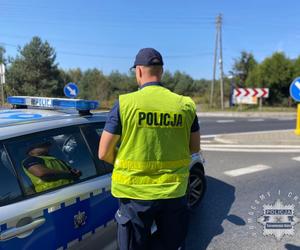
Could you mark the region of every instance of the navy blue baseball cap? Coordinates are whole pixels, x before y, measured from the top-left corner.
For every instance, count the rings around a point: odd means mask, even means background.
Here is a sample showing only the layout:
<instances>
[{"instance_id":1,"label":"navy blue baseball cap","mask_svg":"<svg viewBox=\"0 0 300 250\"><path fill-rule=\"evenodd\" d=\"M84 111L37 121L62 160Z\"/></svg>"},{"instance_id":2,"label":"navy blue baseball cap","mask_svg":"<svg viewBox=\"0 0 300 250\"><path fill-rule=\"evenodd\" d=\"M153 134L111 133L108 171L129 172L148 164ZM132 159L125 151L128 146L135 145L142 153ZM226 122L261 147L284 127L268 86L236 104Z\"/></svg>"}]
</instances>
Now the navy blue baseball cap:
<instances>
[{"instance_id":1,"label":"navy blue baseball cap","mask_svg":"<svg viewBox=\"0 0 300 250\"><path fill-rule=\"evenodd\" d=\"M162 65L164 64L163 61L161 54L156 50L152 48L144 48L140 50L136 56L134 64L131 68L136 68L137 65L146 66L158 65Z\"/></svg>"},{"instance_id":2,"label":"navy blue baseball cap","mask_svg":"<svg viewBox=\"0 0 300 250\"><path fill-rule=\"evenodd\" d=\"M52 141L48 140L45 140L45 141L34 143L28 147L27 151L26 152L27 154L31 151L36 148L50 148L52 144Z\"/></svg>"}]
</instances>

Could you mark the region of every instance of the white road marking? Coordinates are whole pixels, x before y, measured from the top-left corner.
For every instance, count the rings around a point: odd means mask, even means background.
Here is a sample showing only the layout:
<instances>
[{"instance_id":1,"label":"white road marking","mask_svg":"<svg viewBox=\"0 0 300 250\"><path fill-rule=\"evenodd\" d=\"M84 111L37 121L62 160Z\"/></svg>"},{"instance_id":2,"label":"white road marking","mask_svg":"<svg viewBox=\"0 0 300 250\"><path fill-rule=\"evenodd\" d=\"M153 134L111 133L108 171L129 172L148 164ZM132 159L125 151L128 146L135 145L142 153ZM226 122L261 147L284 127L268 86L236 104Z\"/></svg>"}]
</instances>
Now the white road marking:
<instances>
[{"instance_id":1,"label":"white road marking","mask_svg":"<svg viewBox=\"0 0 300 250\"><path fill-rule=\"evenodd\" d=\"M300 149L300 145L248 145L230 144L210 144L208 145L202 145L202 146L210 148L216 147L217 148L252 148L265 148L288 149Z\"/></svg>"},{"instance_id":2,"label":"white road marking","mask_svg":"<svg viewBox=\"0 0 300 250\"><path fill-rule=\"evenodd\" d=\"M277 120L282 121L287 121L294 120L297 118L293 117L285 117L281 118L277 118Z\"/></svg>"},{"instance_id":3,"label":"white road marking","mask_svg":"<svg viewBox=\"0 0 300 250\"><path fill-rule=\"evenodd\" d=\"M217 142L225 144L233 144L234 142L233 141L228 139L224 139L221 137L217 137L213 139L216 141L214 142Z\"/></svg>"},{"instance_id":4,"label":"white road marking","mask_svg":"<svg viewBox=\"0 0 300 250\"><path fill-rule=\"evenodd\" d=\"M264 121L264 119L248 119L249 122L259 122Z\"/></svg>"},{"instance_id":5,"label":"white road marking","mask_svg":"<svg viewBox=\"0 0 300 250\"><path fill-rule=\"evenodd\" d=\"M228 171L225 171L224 174L234 177L243 175L248 174L249 174L261 171L272 168L270 166L264 165L258 164L260 165L255 165L244 168L237 169Z\"/></svg>"},{"instance_id":6,"label":"white road marking","mask_svg":"<svg viewBox=\"0 0 300 250\"><path fill-rule=\"evenodd\" d=\"M210 143L214 141L208 140L202 140L201 138L201 143Z\"/></svg>"},{"instance_id":7,"label":"white road marking","mask_svg":"<svg viewBox=\"0 0 300 250\"><path fill-rule=\"evenodd\" d=\"M300 153L300 149L252 149L246 148L242 149L238 148L212 148L204 146L200 146L203 151L209 151L226 152L247 152L252 153L250 152L257 153Z\"/></svg>"},{"instance_id":8,"label":"white road marking","mask_svg":"<svg viewBox=\"0 0 300 250\"><path fill-rule=\"evenodd\" d=\"M259 134L276 133L285 132L294 131L294 129L285 129L281 130L273 130L263 131L259 131L243 132L230 133L226 133L215 135L214 134L213 137L225 135L227 136L230 135L244 135ZM211 137L212 137L212 136L208 135Z\"/></svg>"},{"instance_id":9,"label":"white road marking","mask_svg":"<svg viewBox=\"0 0 300 250\"><path fill-rule=\"evenodd\" d=\"M218 136L227 135L225 136L234 135L244 135L259 134L276 133L286 132L293 131L294 133L294 129L283 129L281 130L275 130L259 131L243 132L228 133L224 133L209 135L201 135L201 138L213 138Z\"/></svg>"},{"instance_id":10,"label":"white road marking","mask_svg":"<svg viewBox=\"0 0 300 250\"><path fill-rule=\"evenodd\" d=\"M236 121L234 120L218 120L215 122L220 123L231 123Z\"/></svg>"},{"instance_id":11,"label":"white road marking","mask_svg":"<svg viewBox=\"0 0 300 250\"><path fill-rule=\"evenodd\" d=\"M201 135L200 137L201 139L204 138L214 138L218 135Z\"/></svg>"},{"instance_id":12,"label":"white road marking","mask_svg":"<svg viewBox=\"0 0 300 250\"><path fill-rule=\"evenodd\" d=\"M296 161L300 161L300 156L298 157L297 157L291 158Z\"/></svg>"}]
</instances>

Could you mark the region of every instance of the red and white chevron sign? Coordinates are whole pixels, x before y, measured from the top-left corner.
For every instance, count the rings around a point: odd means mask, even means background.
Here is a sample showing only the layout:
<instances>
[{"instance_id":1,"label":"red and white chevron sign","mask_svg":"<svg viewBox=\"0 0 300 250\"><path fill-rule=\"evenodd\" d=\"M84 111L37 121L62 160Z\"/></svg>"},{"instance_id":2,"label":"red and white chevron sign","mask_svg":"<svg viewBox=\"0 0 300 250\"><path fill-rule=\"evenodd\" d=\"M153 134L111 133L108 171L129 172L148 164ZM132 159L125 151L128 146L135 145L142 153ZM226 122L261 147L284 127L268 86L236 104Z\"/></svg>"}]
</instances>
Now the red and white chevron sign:
<instances>
[{"instance_id":1,"label":"red and white chevron sign","mask_svg":"<svg viewBox=\"0 0 300 250\"><path fill-rule=\"evenodd\" d=\"M264 98L268 98L269 96L269 88L238 88L234 89L234 94L233 92L234 97L255 97L259 98L263 97Z\"/></svg>"}]
</instances>

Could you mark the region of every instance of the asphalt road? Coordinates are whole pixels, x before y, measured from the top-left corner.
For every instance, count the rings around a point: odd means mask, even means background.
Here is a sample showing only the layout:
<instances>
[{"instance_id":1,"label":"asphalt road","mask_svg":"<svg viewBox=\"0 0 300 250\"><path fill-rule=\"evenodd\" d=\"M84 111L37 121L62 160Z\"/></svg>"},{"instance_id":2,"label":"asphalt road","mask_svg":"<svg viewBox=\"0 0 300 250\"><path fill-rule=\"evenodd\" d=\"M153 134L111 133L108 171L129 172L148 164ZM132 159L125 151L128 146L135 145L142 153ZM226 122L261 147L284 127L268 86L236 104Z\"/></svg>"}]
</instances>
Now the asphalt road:
<instances>
[{"instance_id":1,"label":"asphalt road","mask_svg":"<svg viewBox=\"0 0 300 250\"><path fill-rule=\"evenodd\" d=\"M186 250L219 249L242 250L254 250L284 249L293 250L300 249L300 178L300 151L296 153L272 153L250 152L238 152L240 146L236 146L237 152L221 152L215 151L203 152L207 161L206 170L208 185L207 192L200 207L191 213L189 231L186 246ZM289 129L295 129L295 119L287 118L236 118L220 117L216 118L208 117L200 117L201 135L212 135L232 133L262 131ZM295 223L299 217L299 223L294 226L294 231L282 230L280 234L278 230L266 230L266 225L257 221L264 215L264 204L273 207L293 205ZM286 222L287 217L270 216L269 220ZM279 199L282 204L274 204Z\"/></svg>"},{"instance_id":2,"label":"asphalt road","mask_svg":"<svg viewBox=\"0 0 300 250\"><path fill-rule=\"evenodd\" d=\"M286 129L294 129L296 125L296 121L295 118L284 117L276 118L240 118L232 117L234 118L222 117L203 117L202 118L200 114L199 121L200 121L201 133L203 135L210 135L230 133L261 131L277 130Z\"/></svg>"},{"instance_id":3,"label":"asphalt road","mask_svg":"<svg viewBox=\"0 0 300 250\"><path fill-rule=\"evenodd\" d=\"M300 249L300 149L298 153L225 152L211 151L204 152L207 163L206 172L208 185L207 192L201 205L195 210L191 212L189 230L186 242L186 250L214 249L219 250L275 250L284 249L293 250ZM201 134L205 136L229 133L291 129L295 129L295 119L285 118L250 118L200 117ZM276 200L281 200L282 206L293 205L296 217L291 218L296 222L299 217L299 223L295 225L294 235L286 235L287 231L283 230L283 236L276 239L275 235L263 236L265 225L256 221L264 214L263 205L274 206ZM82 249L97 249L98 242L103 239L94 237L94 248L79 248ZM115 242L107 246L106 250L116 249ZM204 138L203 144L211 142ZM110 235L115 235L114 229ZM278 220L274 216L270 219Z\"/></svg>"},{"instance_id":4,"label":"asphalt road","mask_svg":"<svg viewBox=\"0 0 300 250\"><path fill-rule=\"evenodd\" d=\"M294 211L297 217L300 218L300 205L299 201L300 193L300 173L299 168L300 162L293 159L300 156L300 153L250 153L228 152L205 152L207 163L206 169L208 184L207 192L202 204L191 215L189 232L187 240L187 250L216 249L244 250L261 249L287 249L291 250L300 249L300 222L295 227L295 235L289 236L284 234L282 239L276 239L274 235L264 236L263 231L264 225L257 222L258 218L263 215L263 205L273 205L277 199L280 199L284 205L294 205ZM258 165L268 166L265 170L249 173L241 171L240 169L249 169L249 166L256 166ZM265 197L262 201L260 197L262 195ZM239 169L235 172L230 171Z\"/></svg>"}]
</instances>

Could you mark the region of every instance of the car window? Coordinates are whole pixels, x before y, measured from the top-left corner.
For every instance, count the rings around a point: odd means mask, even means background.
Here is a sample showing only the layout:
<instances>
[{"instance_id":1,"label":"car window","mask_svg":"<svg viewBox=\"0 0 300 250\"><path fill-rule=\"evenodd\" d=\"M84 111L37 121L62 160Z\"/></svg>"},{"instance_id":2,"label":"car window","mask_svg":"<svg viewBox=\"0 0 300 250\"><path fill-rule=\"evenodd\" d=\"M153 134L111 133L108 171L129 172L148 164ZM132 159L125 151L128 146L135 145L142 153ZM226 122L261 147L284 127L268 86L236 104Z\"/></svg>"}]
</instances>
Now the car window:
<instances>
[{"instance_id":1,"label":"car window","mask_svg":"<svg viewBox=\"0 0 300 250\"><path fill-rule=\"evenodd\" d=\"M21 197L22 193L15 173L11 165L7 154L2 145L0 145L0 206L11 202Z\"/></svg>"},{"instance_id":2,"label":"car window","mask_svg":"<svg viewBox=\"0 0 300 250\"><path fill-rule=\"evenodd\" d=\"M33 192L40 192L59 187L75 183L78 181L86 179L97 175L97 173L93 159L79 128L77 127L73 127L71 128L62 128L45 132L33 134L10 141L6 143L7 148L13 162L21 178L24 189L26 194L30 194Z\"/></svg>"},{"instance_id":3,"label":"car window","mask_svg":"<svg viewBox=\"0 0 300 250\"><path fill-rule=\"evenodd\" d=\"M103 128L99 128L96 126L95 125L95 130L98 135L101 136L102 132L103 132Z\"/></svg>"},{"instance_id":4,"label":"car window","mask_svg":"<svg viewBox=\"0 0 300 250\"><path fill-rule=\"evenodd\" d=\"M101 123L90 124L84 127L82 127L82 130L87 140L88 144L90 148L97 166L97 171L98 169L99 174L111 173L113 169L112 165L101 160L99 160L98 155L99 140L103 131L104 126L104 122L99 122Z\"/></svg>"}]
</instances>

